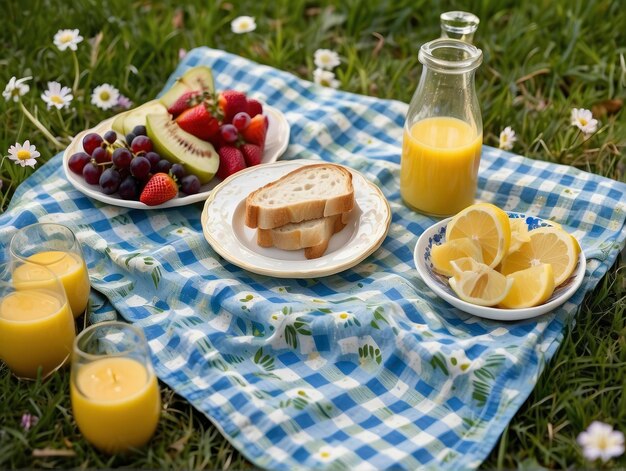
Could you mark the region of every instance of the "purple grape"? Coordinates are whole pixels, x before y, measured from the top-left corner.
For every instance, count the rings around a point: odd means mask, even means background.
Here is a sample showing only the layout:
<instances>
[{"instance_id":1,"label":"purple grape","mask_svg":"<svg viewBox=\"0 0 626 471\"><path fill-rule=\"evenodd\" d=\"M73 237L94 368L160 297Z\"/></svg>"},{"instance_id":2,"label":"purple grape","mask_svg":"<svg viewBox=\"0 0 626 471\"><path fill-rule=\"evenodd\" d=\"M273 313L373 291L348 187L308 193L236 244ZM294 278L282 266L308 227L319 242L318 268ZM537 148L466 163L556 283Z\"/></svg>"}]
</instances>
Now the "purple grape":
<instances>
[{"instance_id":1,"label":"purple grape","mask_svg":"<svg viewBox=\"0 0 626 471\"><path fill-rule=\"evenodd\" d=\"M111 161L111 156L106 149L102 147L99 147L93 150L92 156L98 164L99 163L106 163Z\"/></svg>"},{"instance_id":2,"label":"purple grape","mask_svg":"<svg viewBox=\"0 0 626 471\"><path fill-rule=\"evenodd\" d=\"M130 170L127 166L126 168L119 168L117 169L120 175L122 181L126 179L127 177L131 176Z\"/></svg>"},{"instance_id":3,"label":"purple grape","mask_svg":"<svg viewBox=\"0 0 626 471\"><path fill-rule=\"evenodd\" d=\"M159 172L165 173L169 173L170 170L172 165L168 160L162 159L157 165L155 174L156 173L161 173Z\"/></svg>"},{"instance_id":4,"label":"purple grape","mask_svg":"<svg viewBox=\"0 0 626 471\"><path fill-rule=\"evenodd\" d=\"M70 170L77 174L82 175L83 167L91 160L91 156L86 153L81 151L74 154L69 157L68 162L68 166Z\"/></svg>"},{"instance_id":5,"label":"purple grape","mask_svg":"<svg viewBox=\"0 0 626 471\"><path fill-rule=\"evenodd\" d=\"M183 165L179 164L180 163L176 163L171 166L171 167L170 171L171 175L175 176L178 181L182 180L184 176L185 178L186 172L184 168Z\"/></svg>"},{"instance_id":6,"label":"purple grape","mask_svg":"<svg viewBox=\"0 0 626 471\"><path fill-rule=\"evenodd\" d=\"M82 174L86 182L89 184L95 185L99 183L99 179L102 172L102 168L94 163L93 162L89 162L84 166Z\"/></svg>"},{"instance_id":7,"label":"purple grape","mask_svg":"<svg viewBox=\"0 0 626 471\"><path fill-rule=\"evenodd\" d=\"M161 159L160 155L155 152L151 151L152 152L147 152L144 157L146 157L150 163L151 165L151 171L152 173L156 173L157 164Z\"/></svg>"},{"instance_id":8,"label":"purple grape","mask_svg":"<svg viewBox=\"0 0 626 471\"><path fill-rule=\"evenodd\" d=\"M153 147L153 144L149 137L143 135L139 135L134 138L131 144L131 148L134 154L138 154L142 152L146 153L152 151Z\"/></svg>"},{"instance_id":9,"label":"purple grape","mask_svg":"<svg viewBox=\"0 0 626 471\"><path fill-rule=\"evenodd\" d=\"M124 148L119 148L114 151L112 156L112 160L115 166L121 169L124 168L128 168L128 167L133 159L132 153L128 149Z\"/></svg>"},{"instance_id":10,"label":"purple grape","mask_svg":"<svg viewBox=\"0 0 626 471\"><path fill-rule=\"evenodd\" d=\"M238 136L238 130L234 125L230 124L223 124L220 128L221 137L228 143L232 143L236 141Z\"/></svg>"},{"instance_id":11,"label":"purple grape","mask_svg":"<svg viewBox=\"0 0 626 471\"><path fill-rule=\"evenodd\" d=\"M118 171L112 168L108 168L101 173L99 180L99 184L102 190L102 192L108 195L115 193L118 189L121 181L121 177Z\"/></svg>"},{"instance_id":12,"label":"purple grape","mask_svg":"<svg viewBox=\"0 0 626 471\"><path fill-rule=\"evenodd\" d=\"M125 137L126 142L129 147L130 147L132 142L136 136L135 134L131 132L132 133L128 133Z\"/></svg>"},{"instance_id":13,"label":"purple grape","mask_svg":"<svg viewBox=\"0 0 626 471\"><path fill-rule=\"evenodd\" d=\"M98 134L94 133L90 133L83 137L82 143L84 151L91 156L94 150L102 145L103 141L102 137Z\"/></svg>"},{"instance_id":14,"label":"purple grape","mask_svg":"<svg viewBox=\"0 0 626 471\"><path fill-rule=\"evenodd\" d=\"M188 175L180 180L181 184L181 190L188 195L197 194L201 188L201 184L199 178L195 175Z\"/></svg>"},{"instance_id":15,"label":"purple grape","mask_svg":"<svg viewBox=\"0 0 626 471\"><path fill-rule=\"evenodd\" d=\"M136 135L137 136L147 136L147 133L146 126L142 125L138 125L133 128L132 133Z\"/></svg>"},{"instance_id":16,"label":"purple grape","mask_svg":"<svg viewBox=\"0 0 626 471\"><path fill-rule=\"evenodd\" d=\"M139 186L136 180L131 175L122 180L119 186L118 193L121 198L125 200L137 200L139 193Z\"/></svg>"},{"instance_id":17,"label":"purple grape","mask_svg":"<svg viewBox=\"0 0 626 471\"><path fill-rule=\"evenodd\" d=\"M104 140L110 144L112 144L116 142L117 138L117 133L111 129L104 134Z\"/></svg>"},{"instance_id":18,"label":"purple grape","mask_svg":"<svg viewBox=\"0 0 626 471\"><path fill-rule=\"evenodd\" d=\"M132 175L137 178L141 180L146 179L149 175L151 168L150 163L148 159L142 156L137 156L132 159L130 166L130 170Z\"/></svg>"}]
</instances>

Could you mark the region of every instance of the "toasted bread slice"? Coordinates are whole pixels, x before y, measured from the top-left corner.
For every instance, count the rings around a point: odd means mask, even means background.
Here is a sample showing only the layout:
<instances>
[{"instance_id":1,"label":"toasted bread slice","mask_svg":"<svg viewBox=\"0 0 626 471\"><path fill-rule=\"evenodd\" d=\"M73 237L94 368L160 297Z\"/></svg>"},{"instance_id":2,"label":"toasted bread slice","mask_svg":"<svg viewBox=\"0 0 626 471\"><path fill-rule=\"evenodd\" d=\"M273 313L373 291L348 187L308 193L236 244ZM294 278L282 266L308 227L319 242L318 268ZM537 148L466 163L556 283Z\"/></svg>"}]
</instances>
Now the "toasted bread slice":
<instances>
[{"instance_id":1,"label":"toasted bread slice","mask_svg":"<svg viewBox=\"0 0 626 471\"><path fill-rule=\"evenodd\" d=\"M271 229L293 223L341 214L350 211L354 205L354 189L352 183L352 175L348 170L338 165L324 163L304 166L285 175L279 179L264 186L251 193L246 200L246 207L245 224L252 228Z\"/></svg>"},{"instance_id":2,"label":"toasted bread slice","mask_svg":"<svg viewBox=\"0 0 626 471\"><path fill-rule=\"evenodd\" d=\"M295 250L304 249L306 259L320 258L327 249L331 237L345 227L347 219L347 213L306 221L298 223L290 223L281 227L272 229L257 229L257 244L263 247L270 247L274 246L284 250Z\"/></svg>"}]
</instances>

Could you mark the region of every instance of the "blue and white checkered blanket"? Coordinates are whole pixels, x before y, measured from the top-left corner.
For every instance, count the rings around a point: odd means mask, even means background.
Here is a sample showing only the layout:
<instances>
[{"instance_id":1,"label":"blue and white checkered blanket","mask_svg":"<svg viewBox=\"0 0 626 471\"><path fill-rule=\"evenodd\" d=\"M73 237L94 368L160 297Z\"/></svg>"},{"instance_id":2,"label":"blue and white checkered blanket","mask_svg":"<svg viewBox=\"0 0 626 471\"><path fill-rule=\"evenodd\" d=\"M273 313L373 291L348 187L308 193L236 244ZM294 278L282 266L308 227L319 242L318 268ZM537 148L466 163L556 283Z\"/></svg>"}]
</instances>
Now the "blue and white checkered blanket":
<instances>
[{"instance_id":1,"label":"blue and white checkered blanket","mask_svg":"<svg viewBox=\"0 0 626 471\"><path fill-rule=\"evenodd\" d=\"M219 51L203 48L188 53L174 76L197 63L212 66L218 90L235 86L283 111L291 126L291 142L283 159L318 158L354 167L380 186L391 204L393 217L389 234L380 249L354 268L330 277L306 280L275 279L247 272L221 259L203 238L200 221L202 204L160 211L139 211L101 204L73 189L64 176L58 155L20 186L7 213L0 217L0 245L5 249L15 229L38 221L55 221L73 227L84 247L93 287L105 296L123 317L146 331L158 377L209 417L234 446L259 467L275 469L309 468L350 469L416 468L461 469L477 467L493 447L504 428L531 391L546 362L552 357L586 292L593 289L625 244L626 185L568 167L535 161L488 147L483 147L478 197L507 209L555 220L577 236L589 261L585 282L573 298L555 312L535 319L513 323L491 322L461 313L436 297L417 276L411 257L418 235L436 221L405 208L399 197L399 157L406 104L322 88L286 73Z\"/></svg>"}]
</instances>

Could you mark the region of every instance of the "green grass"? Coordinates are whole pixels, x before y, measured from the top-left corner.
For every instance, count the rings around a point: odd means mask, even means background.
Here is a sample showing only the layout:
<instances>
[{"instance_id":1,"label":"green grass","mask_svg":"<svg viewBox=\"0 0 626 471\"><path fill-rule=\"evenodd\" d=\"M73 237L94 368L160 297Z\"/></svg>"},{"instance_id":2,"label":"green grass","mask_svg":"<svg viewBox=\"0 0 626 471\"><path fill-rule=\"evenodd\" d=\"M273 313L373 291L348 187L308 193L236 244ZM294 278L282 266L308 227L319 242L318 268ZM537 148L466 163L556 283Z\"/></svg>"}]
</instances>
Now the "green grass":
<instances>
[{"instance_id":1,"label":"green grass","mask_svg":"<svg viewBox=\"0 0 626 471\"><path fill-rule=\"evenodd\" d=\"M91 89L101 83L112 83L137 104L153 98L178 63L178 50L207 44L311 79L315 49L322 47L338 50L343 64L336 70L342 89L409 102L420 75L416 53L420 44L439 35L438 13L453 9L469 9L482 18L476 43L484 51L484 60L477 77L486 144L497 145L500 130L510 124L520 139L513 150L533 158L567 164L625 182L624 145L626 141L625 111L600 116L602 128L584 144L568 121L571 107L589 108L606 100L624 98L626 83L626 42L626 12L619 1L470 2L429 2L425 0L386 2L306 2L299 0L219 2L196 0L181 7L175 2L77 0L72 2L31 0L3 5L3 14L8 17L0 31L0 89L13 76L32 75L31 90L22 101L56 137L66 144L74 134L112 115L89 104ZM603 420L626 431L626 312L626 269L622 258L584 302L574 327L568 331L559 351L485 463L485 468L588 467L574 439L593 420ZM163 387L164 413L152 445L129 455L109 457L98 453L81 439L70 412L67 371L44 383L17 384L5 367L0 368L0 468L32 467L241 468L249 466L204 417ZM78 27L85 38L97 38L91 46L86 39L79 47L80 83L72 109L49 113L39 97L48 81L56 80L70 86L74 79L72 56L53 47L52 38L57 29ZM17 106L1 100L0 151L29 138L47 160L57 151L24 117ZM31 172L5 161L1 168L0 211L5 209L17 184ZM241 36L230 33L229 21L243 13L257 17L257 31ZM19 424L25 411L40 416L39 424L26 433ZM45 456L46 449L68 450L73 456ZM625 456L608 464L626 467Z\"/></svg>"}]
</instances>

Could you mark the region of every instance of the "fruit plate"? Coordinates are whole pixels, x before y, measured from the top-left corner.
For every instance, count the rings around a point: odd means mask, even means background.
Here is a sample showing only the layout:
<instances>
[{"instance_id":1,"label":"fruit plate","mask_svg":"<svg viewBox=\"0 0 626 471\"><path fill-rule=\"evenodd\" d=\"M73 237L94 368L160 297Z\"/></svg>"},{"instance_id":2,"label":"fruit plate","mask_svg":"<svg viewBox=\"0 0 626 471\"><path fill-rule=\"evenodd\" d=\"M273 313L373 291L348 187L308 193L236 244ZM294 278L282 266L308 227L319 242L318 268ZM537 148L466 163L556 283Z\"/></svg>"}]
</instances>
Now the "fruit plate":
<instances>
[{"instance_id":1,"label":"fruit plate","mask_svg":"<svg viewBox=\"0 0 626 471\"><path fill-rule=\"evenodd\" d=\"M332 275L356 265L372 253L381 245L387 234L391 219L391 209L380 189L355 170L345 167L352 173L356 205L349 215L347 225L330 239L327 251L320 258L307 260L304 255L304 250L289 251L276 248L262 248L256 244L256 229L247 228L244 223L246 198L249 193L266 184L276 180L284 175L305 165L320 163L314 160L294 160L247 168L233 175L216 187L206 201L201 221L205 237L214 250L231 263L251 272L282 278L308 278Z\"/></svg>"},{"instance_id":2,"label":"fruit plate","mask_svg":"<svg viewBox=\"0 0 626 471\"><path fill-rule=\"evenodd\" d=\"M72 172L68 166L69 157L73 154L82 150L82 138L91 131L102 135L111 128L113 117L100 123L93 128L84 131L78 134L64 152L63 161L64 172L70 183L78 190L86 195L104 203L135 209L162 209L181 206L204 201L215 187L220 183L219 179L215 178L202 186L200 192L196 194L176 197L162 204L154 206L148 206L138 201L126 200L121 199L117 194L109 195L102 193L97 185L90 185L80 176ZM290 133L290 127L283 113L275 108L263 104L264 113L268 116L269 124L262 164L274 162L283 154L288 145Z\"/></svg>"},{"instance_id":3,"label":"fruit plate","mask_svg":"<svg viewBox=\"0 0 626 471\"><path fill-rule=\"evenodd\" d=\"M419 274L429 288L446 301L455 307L467 313L484 318L502 321L512 321L532 318L549 312L564 303L574 294L581 284L585 275L586 259L581 250L577 265L572 275L568 279L555 289L551 297L544 303L536 307L519 309L508 309L479 306L461 300L451 288L446 277L435 272L430 257L432 246L445 242L445 234L448 223L453 218L448 218L429 227L419 238L414 250L414 263ZM538 227L551 226L550 221L520 213L508 212L509 218L524 218L529 231Z\"/></svg>"}]
</instances>

